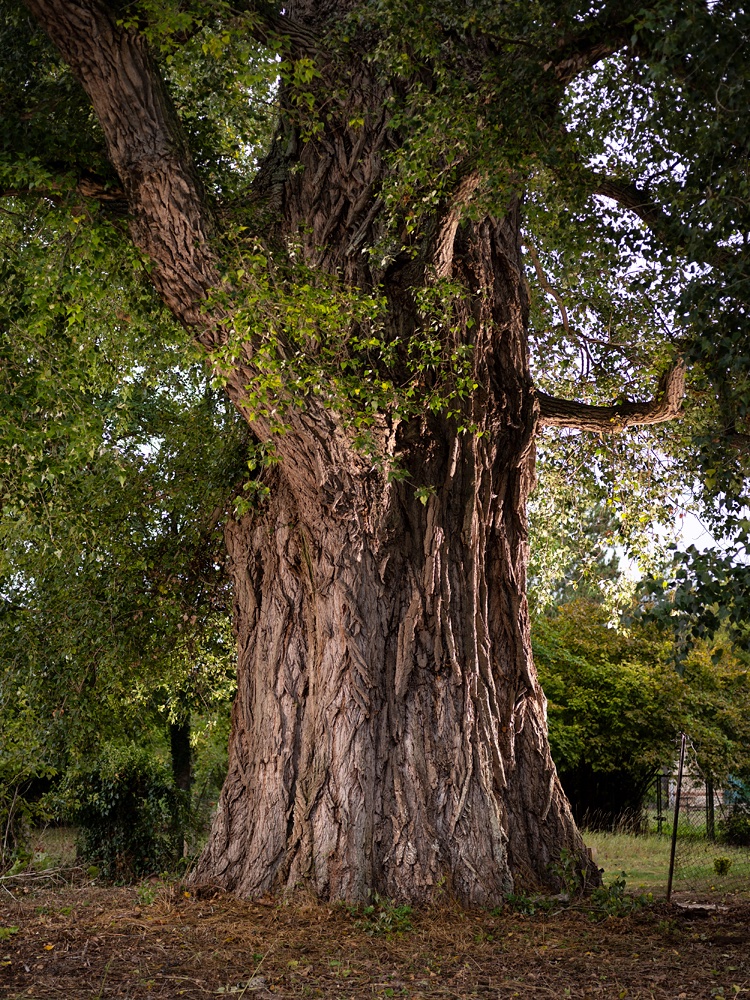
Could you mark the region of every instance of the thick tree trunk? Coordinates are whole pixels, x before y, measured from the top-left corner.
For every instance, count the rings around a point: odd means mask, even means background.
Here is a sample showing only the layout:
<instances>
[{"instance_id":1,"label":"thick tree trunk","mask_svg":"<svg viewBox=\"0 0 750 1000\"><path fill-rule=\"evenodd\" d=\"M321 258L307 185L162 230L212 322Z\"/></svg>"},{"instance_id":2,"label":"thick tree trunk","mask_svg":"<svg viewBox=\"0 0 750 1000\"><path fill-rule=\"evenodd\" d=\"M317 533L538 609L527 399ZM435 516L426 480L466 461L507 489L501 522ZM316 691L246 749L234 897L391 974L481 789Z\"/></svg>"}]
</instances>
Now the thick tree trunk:
<instances>
[{"instance_id":1,"label":"thick tree trunk","mask_svg":"<svg viewBox=\"0 0 750 1000\"><path fill-rule=\"evenodd\" d=\"M548 862L564 848L585 857L549 756L544 701L531 660L525 591L527 550L525 507L533 476L533 440L539 410L527 366L525 287L522 274L517 206L501 221L461 222L461 210L479 180L468 172L456 186L453 201L422 220L417 234L381 218L382 152L401 142L387 122L388 97L398 90L408 101L409 81L385 82L367 54L378 36L366 35L343 56L316 56L322 117L304 140L294 103L283 111L278 138L255 183L256 239L266 240L274 254L294 253L354 292L384 289L390 307L384 335L404 341L420 330L415 294L437 278L454 277L466 291L463 321L439 332L449 346L471 348L476 386L463 405L463 421L479 432L460 434L455 423L437 414L401 423L384 418L375 430L384 452L398 455L409 480L390 483L356 448L344 420L311 395L284 413L289 431L275 440L280 461L269 501L251 518L229 526L227 536L234 574L240 673L228 775L210 841L194 875L248 895L309 883L324 897L363 901L372 889L396 898L427 899L443 881L465 902L496 903L515 885L544 881ZM206 312L204 297L219 282L210 217L170 97L144 42L96 0L26 0L89 93L130 205L132 239L153 261L152 279L169 308L209 349L224 341L224 312ZM290 15L320 43L353 5L349 0L294 0ZM241 409L256 375L252 342L228 375L228 392ZM261 418L251 422L257 437L269 439L269 425ZM414 486L431 488L425 506L414 496ZM296 36L280 15L272 26ZM369 254L383 239L393 251Z\"/></svg>"},{"instance_id":2,"label":"thick tree trunk","mask_svg":"<svg viewBox=\"0 0 750 1000\"><path fill-rule=\"evenodd\" d=\"M525 305L515 216L500 224L487 220L466 234L463 264L481 286L474 311L478 318L475 416L483 434L459 434L450 421L436 417L395 429L395 444L413 484L391 483L377 473L363 474L355 450L333 459L320 440L315 464L310 440L294 462L292 437L283 441L287 459L276 473L269 502L257 514L227 526L227 541L234 577L239 673L230 749L230 767L210 840L195 875L248 896L308 884L323 898L364 901L372 890L397 899L428 899L444 883L464 902L492 905L515 887L549 881L547 866L564 848L583 858L585 853L549 756L544 699L532 663L525 592L527 549L525 503L533 477L533 432L537 414L526 366ZM424 506L414 495L414 482L435 489ZM317 489L298 470L315 466L318 473Z\"/></svg>"},{"instance_id":3,"label":"thick tree trunk","mask_svg":"<svg viewBox=\"0 0 750 1000\"><path fill-rule=\"evenodd\" d=\"M515 576L523 571L517 539L509 538L502 520L488 540L480 522L486 511L470 472L473 459L458 448L456 467L448 470L444 493L424 507L394 495L390 530L379 538L358 525L320 529L328 514L321 506L318 525L304 522L290 492L280 484L264 516L232 525L226 533L236 586L235 606L239 631L239 688L233 716L229 772L209 844L196 875L248 896L309 883L321 897L363 901L372 889L396 899L425 899L444 883L465 902L495 904L518 883L528 886L544 879L546 865L563 847L582 852L547 749L544 700L530 664L525 603L518 600Z\"/></svg>"}]
</instances>

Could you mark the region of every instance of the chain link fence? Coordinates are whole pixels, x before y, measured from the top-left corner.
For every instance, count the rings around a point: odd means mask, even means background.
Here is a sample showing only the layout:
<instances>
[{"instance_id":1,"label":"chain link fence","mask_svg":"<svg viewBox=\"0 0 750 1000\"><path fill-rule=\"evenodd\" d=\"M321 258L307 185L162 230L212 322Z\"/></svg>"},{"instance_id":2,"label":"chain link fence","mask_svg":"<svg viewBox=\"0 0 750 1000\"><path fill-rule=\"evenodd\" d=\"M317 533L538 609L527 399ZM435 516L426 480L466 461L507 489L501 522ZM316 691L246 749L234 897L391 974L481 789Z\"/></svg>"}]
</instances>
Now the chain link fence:
<instances>
[{"instance_id":1,"label":"chain link fence","mask_svg":"<svg viewBox=\"0 0 750 1000\"><path fill-rule=\"evenodd\" d=\"M750 901L750 788L737 778L729 777L719 785L701 767L698 754L689 736L680 735L678 756L674 768L666 768L654 784L649 804L649 817L657 832L670 838L671 844L666 898L679 903L710 903L725 904Z\"/></svg>"}]
</instances>

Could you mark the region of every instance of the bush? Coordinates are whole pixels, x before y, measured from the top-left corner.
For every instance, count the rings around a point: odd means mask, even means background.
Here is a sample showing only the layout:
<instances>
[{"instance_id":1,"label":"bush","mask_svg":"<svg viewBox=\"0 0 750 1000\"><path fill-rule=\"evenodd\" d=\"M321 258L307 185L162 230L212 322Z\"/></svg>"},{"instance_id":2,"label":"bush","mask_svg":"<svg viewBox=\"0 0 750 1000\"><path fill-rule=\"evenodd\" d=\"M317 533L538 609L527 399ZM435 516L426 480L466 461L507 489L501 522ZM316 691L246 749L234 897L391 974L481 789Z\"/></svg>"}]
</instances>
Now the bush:
<instances>
[{"instance_id":1,"label":"bush","mask_svg":"<svg viewBox=\"0 0 750 1000\"><path fill-rule=\"evenodd\" d=\"M741 806L737 806L722 820L717 824L718 837L720 841L731 845L743 847L750 846L750 812Z\"/></svg>"},{"instance_id":2,"label":"bush","mask_svg":"<svg viewBox=\"0 0 750 1000\"><path fill-rule=\"evenodd\" d=\"M30 803L26 798L24 784L5 785L4 774L0 779L0 872L4 872L9 868L13 869L20 863L22 864L31 858L32 853L29 847L30 830L37 817L37 811L34 803Z\"/></svg>"},{"instance_id":3,"label":"bush","mask_svg":"<svg viewBox=\"0 0 750 1000\"><path fill-rule=\"evenodd\" d=\"M750 782L745 774L741 776L730 775L726 781L724 793L724 801L729 810L716 826L719 839L725 843L742 847L750 846Z\"/></svg>"},{"instance_id":4,"label":"bush","mask_svg":"<svg viewBox=\"0 0 750 1000\"><path fill-rule=\"evenodd\" d=\"M97 863L105 877L127 880L171 868L176 862L182 845L181 823L183 810L182 796L175 787L170 772L150 751L132 744L127 745L107 744L94 761L79 766L67 774L65 793L71 818L81 828L78 851L85 859Z\"/></svg>"},{"instance_id":5,"label":"bush","mask_svg":"<svg viewBox=\"0 0 750 1000\"><path fill-rule=\"evenodd\" d=\"M50 819L43 798L56 771L45 757L45 735L23 688L14 686L12 676L6 675L0 685L0 808L0 871L24 865L33 855L29 844L32 826Z\"/></svg>"}]
</instances>

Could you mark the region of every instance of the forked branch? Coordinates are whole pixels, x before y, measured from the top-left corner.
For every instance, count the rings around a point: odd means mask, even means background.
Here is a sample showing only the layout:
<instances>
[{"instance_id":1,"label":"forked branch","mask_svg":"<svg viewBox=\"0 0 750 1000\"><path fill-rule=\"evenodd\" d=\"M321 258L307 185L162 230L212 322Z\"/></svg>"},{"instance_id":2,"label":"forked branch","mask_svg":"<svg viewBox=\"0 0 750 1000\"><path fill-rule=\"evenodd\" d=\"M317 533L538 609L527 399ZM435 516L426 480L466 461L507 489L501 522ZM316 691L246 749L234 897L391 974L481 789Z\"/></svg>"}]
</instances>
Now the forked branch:
<instances>
[{"instance_id":1,"label":"forked branch","mask_svg":"<svg viewBox=\"0 0 750 1000\"><path fill-rule=\"evenodd\" d=\"M644 402L627 402L610 406L600 406L562 399L538 392L537 396L540 406L539 425L545 427L560 427L600 433L617 433L629 427L656 424L680 417L685 388L685 368L682 361L678 361L664 375L660 381L657 395L652 400Z\"/></svg>"},{"instance_id":2,"label":"forked branch","mask_svg":"<svg viewBox=\"0 0 750 1000\"><path fill-rule=\"evenodd\" d=\"M548 280L546 276L540 260L535 248L526 237L523 244L528 252L533 264L538 280L544 291L548 293L555 300L560 312L563 327L567 335L571 333L567 310L564 301L562 297Z\"/></svg>"}]
</instances>

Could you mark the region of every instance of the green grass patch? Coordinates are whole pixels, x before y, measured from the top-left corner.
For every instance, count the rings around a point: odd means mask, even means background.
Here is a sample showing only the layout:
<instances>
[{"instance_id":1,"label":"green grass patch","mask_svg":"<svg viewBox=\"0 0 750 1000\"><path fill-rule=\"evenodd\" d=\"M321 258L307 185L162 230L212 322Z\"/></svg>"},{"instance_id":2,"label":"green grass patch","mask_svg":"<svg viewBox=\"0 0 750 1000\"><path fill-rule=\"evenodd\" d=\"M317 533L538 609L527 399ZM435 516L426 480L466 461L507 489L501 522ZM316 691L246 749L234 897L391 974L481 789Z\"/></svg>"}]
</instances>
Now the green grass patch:
<instances>
[{"instance_id":1,"label":"green grass patch","mask_svg":"<svg viewBox=\"0 0 750 1000\"><path fill-rule=\"evenodd\" d=\"M624 872L629 891L651 893L656 897L665 895L669 868L670 841L667 836L651 834L636 836L632 834L586 831L583 836L587 846L592 849L595 863L604 873L603 877L605 885L609 885Z\"/></svg>"},{"instance_id":2,"label":"green grass patch","mask_svg":"<svg viewBox=\"0 0 750 1000\"><path fill-rule=\"evenodd\" d=\"M678 836L673 891L676 896L691 892L707 899L730 894L750 899L750 851L746 848L737 848L698 836ZM637 836L631 834L587 831L584 835L585 843L592 849L595 862L603 871L604 886L610 886L624 871L628 892L651 893L656 898L665 896L668 878L671 841L669 836L652 834Z\"/></svg>"}]
</instances>

